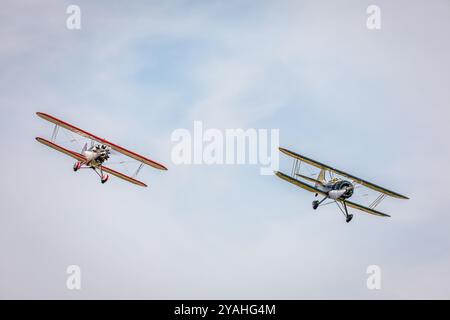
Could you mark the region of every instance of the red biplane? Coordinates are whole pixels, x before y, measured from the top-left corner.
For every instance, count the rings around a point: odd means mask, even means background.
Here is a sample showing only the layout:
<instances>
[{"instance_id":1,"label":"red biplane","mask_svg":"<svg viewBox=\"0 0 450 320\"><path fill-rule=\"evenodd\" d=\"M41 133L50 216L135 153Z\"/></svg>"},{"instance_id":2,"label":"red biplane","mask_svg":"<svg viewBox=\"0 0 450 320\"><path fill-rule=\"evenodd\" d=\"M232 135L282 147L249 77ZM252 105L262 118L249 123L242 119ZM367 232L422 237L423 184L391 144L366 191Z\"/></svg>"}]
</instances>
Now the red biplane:
<instances>
[{"instance_id":1,"label":"red biplane","mask_svg":"<svg viewBox=\"0 0 450 320\"><path fill-rule=\"evenodd\" d=\"M50 115L42 112L36 112L38 116L54 124L55 124L51 140L37 137L36 140L56 150L66 154L77 160L73 167L74 172L86 168L93 169L100 178L102 183L105 183L109 177L107 173L132 183L147 188L146 184L136 179L137 175L144 165L148 165L157 169L164 170L168 170L165 166L154 161L101 138ZM140 165L132 176L125 174L103 165L109 158L113 150L140 163ZM81 153L76 152L55 143L59 129L61 127L91 141L89 148L87 142L85 143ZM76 139L71 140L76 142Z\"/></svg>"}]
</instances>

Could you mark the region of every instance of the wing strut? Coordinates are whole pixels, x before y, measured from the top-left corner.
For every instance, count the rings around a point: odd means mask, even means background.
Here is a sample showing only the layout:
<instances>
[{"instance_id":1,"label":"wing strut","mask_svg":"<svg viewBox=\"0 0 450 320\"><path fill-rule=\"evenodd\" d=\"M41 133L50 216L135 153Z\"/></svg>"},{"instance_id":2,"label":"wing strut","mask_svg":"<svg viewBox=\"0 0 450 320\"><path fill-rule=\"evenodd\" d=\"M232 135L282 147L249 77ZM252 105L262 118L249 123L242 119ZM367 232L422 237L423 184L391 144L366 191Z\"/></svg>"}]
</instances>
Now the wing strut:
<instances>
[{"instance_id":1,"label":"wing strut","mask_svg":"<svg viewBox=\"0 0 450 320\"><path fill-rule=\"evenodd\" d=\"M133 176L131 177L136 178L138 174L144 165L144 163L141 163L137 170L136 171L133 175Z\"/></svg>"},{"instance_id":2,"label":"wing strut","mask_svg":"<svg viewBox=\"0 0 450 320\"><path fill-rule=\"evenodd\" d=\"M300 172L301 161L297 159L294 159L294 163L293 164L291 176L293 177Z\"/></svg>"},{"instance_id":3,"label":"wing strut","mask_svg":"<svg viewBox=\"0 0 450 320\"><path fill-rule=\"evenodd\" d=\"M343 214L345 217L346 215L344 211L341 207L338 201L334 201L337 205L340 210Z\"/></svg>"},{"instance_id":4,"label":"wing strut","mask_svg":"<svg viewBox=\"0 0 450 320\"><path fill-rule=\"evenodd\" d=\"M59 127L56 123L55 126L56 127L54 127L51 139L51 142L55 142L59 129Z\"/></svg>"},{"instance_id":5,"label":"wing strut","mask_svg":"<svg viewBox=\"0 0 450 320\"><path fill-rule=\"evenodd\" d=\"M370 209L373 209L385 199L386 195L387 194L380 194L369 206Z\"/></svg>"},{"instance_id":6,"label":"wing strut","mask_svg":"<svg viewBox=\"0 0 450 320\"><path fill-rule=\"evenodd\" d=\"M342 201L342 204L344 209L342 209L338 201L335 201L340 210L344 215L346 218L346 222L348 223L352 220L353 216L353 214L349 214L348 211L346 203L346 201Z\"/></svg>"}]
</instances>

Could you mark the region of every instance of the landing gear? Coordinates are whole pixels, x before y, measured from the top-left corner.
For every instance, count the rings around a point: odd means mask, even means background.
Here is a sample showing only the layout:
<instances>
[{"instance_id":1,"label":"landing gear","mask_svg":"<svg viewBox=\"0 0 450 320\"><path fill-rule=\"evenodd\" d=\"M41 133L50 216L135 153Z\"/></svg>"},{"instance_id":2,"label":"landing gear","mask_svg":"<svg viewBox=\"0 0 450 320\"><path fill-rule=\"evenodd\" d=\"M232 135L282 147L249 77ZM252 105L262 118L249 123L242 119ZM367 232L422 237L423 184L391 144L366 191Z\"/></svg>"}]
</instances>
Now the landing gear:
<instances>
[{"instance_id":1,"label":"landing gear","mask_svg":"<svg viewBox=\"0 0 450 320\"><path fill-rule=\"evenodd\" d=\"M353 216L352 214L348 214L346 218L346 222L348 223L352 220Z\"/></svg>"},{"instance_id":2,"label":"landing gear","mask_svg":"<svg viewBox=\"0 0 450 320\"><path fill-rule=\"evenodd\" d=\"M81 162L76 162L73 167L74 172L75 172L79 169L81 168Z\"/></svg>"},{"instance_id":3,"label":"landing gear","mask_svg":"<svg viewBox=\"0 0 450 320\"><path fill-rule=\"evenodd\" d=\"M312 206L314 210L316 210L320 204L328 198L328 196L325 196L321 201L315 200L312 202Z\"/></svg>"},{"instance_id":4,"label":"landing gear","mask_svg":"<svg viewBox=\"0 0 450 320\"><path fill-rule=\"evenodd\" d=\"M76 162L73 167L73 169L75 172L79 170L80 169L93 169L95 173L99 176L101 183L103 184L107 182L109 178L109 175L104 173L101 166L95 166L90 163Z\"/></svg>"},{"instance_id":5,"label":"landing gear","mask_svg":"<svg viewBox=\"0 0 450 320\"><path fill-rule=\"evenodd\" d=\"M346 202L345 200L341 200L341 202L343 206L343 208L339 205L340 201L335 201L335 202L340 210L342 212L346 219L346 222L349 223L353 218L353 214L349 214L348 211L347 207Z\"/></svg>"},{"instance_id":6,"label":"landing gear","mask_svg":"<svg viewBox=\"0 0 450 320\"><path fill-rule=\"evenodd\" d=\"M92 168L100 178L101 179L101 183L103 184L107 182L109 178L109 175L108 174L104 174L102 169L103 168L99 167L99 171L97 171L96 167L92 167Z\"/></svg>"},{"instance_id":7,"label":"landing gear","mask_svg":"<svg viewBox=\"0 0 450 320\"><path fill-rule=\"evenodd\" d=\"M317 209L319 205L319 201L316 200L312 202L312 206L315 211Z\"/></svg>"},{"instance_id":8,"label":"landing gear","mask_svg":"<svg viewBox=\"0 0 450 320\"><path fill-rule=\"evenodd\" d=\"M353 216L353 215L348 213L348 211L347 206L345 201L343 201L343 204L345 212L346 218L346 222L348 223L352 220Z\"/></svg>"},{"instance_id":9,"label":"landing gear","mask_svg":"<svg viewBox=\"0 0 450 320\"><path fill-rule=\"evenodd\" d=\"M104 174L101 179L101 183L103 184L107 182L109 178L110 177L106 174Z\"/></svg>"}]
</instances>

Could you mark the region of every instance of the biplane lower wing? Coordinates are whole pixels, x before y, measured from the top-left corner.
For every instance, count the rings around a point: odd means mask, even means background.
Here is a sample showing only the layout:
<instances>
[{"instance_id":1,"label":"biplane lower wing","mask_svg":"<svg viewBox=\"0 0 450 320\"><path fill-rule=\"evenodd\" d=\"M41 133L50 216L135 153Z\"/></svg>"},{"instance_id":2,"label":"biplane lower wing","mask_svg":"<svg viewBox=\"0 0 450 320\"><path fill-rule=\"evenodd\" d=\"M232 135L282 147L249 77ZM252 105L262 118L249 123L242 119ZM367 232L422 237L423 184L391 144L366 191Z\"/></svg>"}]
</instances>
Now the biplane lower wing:
<instances>
[{"instance_id":1,"label":"biplane lower wing","mask_svg":"<svg viewBox=\"0 0 450 320\"><path fill-rule=\"evenodd\" d=\"M66 154L79 161L85 161L86 159L84 156L79 153L75 152L58 145L43 138L37 137L36 140L41 143L58 151Z\"/></svg>"},{"instance_id":2,"label":"biplane lower wing","mask_svg":"<svg viewBox=\"0 0 450 320\"><path fill-rule=\"evenodd\" d=\"M144 183L131 177L119 172L107 167L103 166L102 165L102 170L115 176L131 183L138 185L139 186L146 187L148 186Z\"/></svg>"},{"instance_id":3,"label":"biplane lower wing","mask_svg":"<svg viewBox=\"0 0 450 320\"><path fill-rule=\"evenodd\" d=\"M356 203L345 200L346 205L349 207L363 211L370 214L382 217L390 217L390 215L386 214L370 208L357 204ZM340 200L338 200L342 203L344 201Z\"/></svg>"},{"instance_id":4,"label":"biplane lower wing","mask_svg":"<svg viewBox=\"0 0 450 320\"><path fill-rule=\"evenodd\" d=\"M314 179L304 175L296 173L298 174L295 174L299 177L304 179L310 182L312 182L316 184L322 184L322 182L320 180Z\"/></svg>"},{"instance_id":5,"label":"biplane lower wing","mask_svg":"<svg viewBox=\"0 0 450 320\"><path fill-rule=\"evenodd\" d=\"M60 152L64 153L79 161L86 161L86 158L81 154L70 150L56 144L43 138L37 137L36 140L41 143ZM107 167L103 166L102 165L102 170L115 176L129 182L143 187L147 187L148 186L144 183L131 177L119 172Z\"/></svg>"},{"instance_id":6,"label":"biplane lower wing","mask_svg":"<svg viewBox=\"0 0 450 320\"><path fill-rule=\"evenodd\" d=\"M392 197L402 199L410 199L405 196L372 183L352 175L340 170L303 156L289 150L280 147L279 150L283 153L289 156L316 167L320 169L323 169L331 171L340 175L342 175L354 180L354 182L362 185L369 188Z\"/></svg>"},{"instance_id":7,"label":"biplane lower wing","mask_svg":"<svg viewBox=\"0 0 450 320\"><path fill-rule=\"evenodd\" d=\"M311 185L305 183L291 177L281 172L278 171L274 173L278 176L278 177L295 185L313 193L319 193L317 194L327 195L327 194Z\"/></svg>"},{"instance_id":8,"label":"biplane lower wing","mask_svg":"<svg viewBox=\"0 0 450 320\"><path fill-rule=\"evenodd\" d=\"M57 118L45 113L37 112L36 114L43 119L55 124L86 138L97 141L127 156L145 164L161 170L167 170L167 168L163 165L129 150L111 142L90 133L86 131Z\"/></svg>"},{"instance_id":9,"label":"biplane lower wing","mask_svg":"<svg viewBox=\"0 0 450 320\"><path fill-rule=\"evenodd\" d=\"M327 195L327 194L315 187L300 181L278 171L275 174L280 178L293 184L304 189L313 193L321 194L323 195ZM360 210L373 215L384 217L390 217L389 215L385 214L373 209L345 200L345 202L347 206ZM336 200L342 203L344 200Z\"/></svg>"}]
</instances>

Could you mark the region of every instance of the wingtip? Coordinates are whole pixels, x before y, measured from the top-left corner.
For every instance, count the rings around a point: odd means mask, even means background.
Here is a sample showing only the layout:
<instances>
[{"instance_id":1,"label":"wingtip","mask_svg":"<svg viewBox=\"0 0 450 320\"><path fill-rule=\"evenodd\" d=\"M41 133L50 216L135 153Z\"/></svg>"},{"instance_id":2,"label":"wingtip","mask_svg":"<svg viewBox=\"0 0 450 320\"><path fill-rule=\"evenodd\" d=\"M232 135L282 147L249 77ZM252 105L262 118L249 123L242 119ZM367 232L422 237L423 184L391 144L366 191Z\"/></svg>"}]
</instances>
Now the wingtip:
<instances>
[{"instance_id":1,"label":"wingtip","mask_svg":"<svg viewBox=\"0 0 450 320\"><path fill-rule=\"evenodd\" d=\"M166 171L168 170L167 167L166 167L162 164L152 160L151 160L147 163L146 164L154 168L159 170Z\"/></svg>"},{"instance_id":2,"label":"wingtip","mask_svg":"<svg viewBox=\"0 0 450 320\"><path fill-rule=\"evenodd\" d=\"M52 117L52 116L46 113L42 112L36 112L36 115L41 118L45 120L47 120L47 119Z\"/></svg>"}]
</instances>

